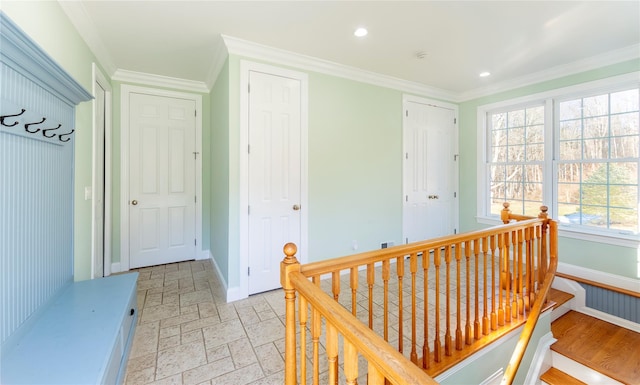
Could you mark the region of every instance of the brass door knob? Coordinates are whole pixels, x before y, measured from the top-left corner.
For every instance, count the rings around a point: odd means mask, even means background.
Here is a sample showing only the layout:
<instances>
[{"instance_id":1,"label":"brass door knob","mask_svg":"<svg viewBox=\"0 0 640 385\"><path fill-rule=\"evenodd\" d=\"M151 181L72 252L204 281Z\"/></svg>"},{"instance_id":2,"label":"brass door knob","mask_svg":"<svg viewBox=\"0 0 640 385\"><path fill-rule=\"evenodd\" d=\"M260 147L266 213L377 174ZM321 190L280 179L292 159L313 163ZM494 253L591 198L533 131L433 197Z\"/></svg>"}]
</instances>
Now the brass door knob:
<instances>
[{"instance_id":1,"label":"brass door knob","mask_svg":"<svg viewBox=\"0 0 640 385\"><path fill-rule=\"evenodd\" d=\"M300 210L300 206L296 204L294 205L293 206L293 210L297 211Z\"/></svg>"},{"instance_id":2,"label":"brass door knob","mask_svg":"<svg viewBox=\"0 0 640 385\"><path fill-rule=\"evenodd\" d=\"M135 206L136 204L137 206L138 202L137 200L133 200L132 199L131 204Z\"/></svg>"}]
</instances>

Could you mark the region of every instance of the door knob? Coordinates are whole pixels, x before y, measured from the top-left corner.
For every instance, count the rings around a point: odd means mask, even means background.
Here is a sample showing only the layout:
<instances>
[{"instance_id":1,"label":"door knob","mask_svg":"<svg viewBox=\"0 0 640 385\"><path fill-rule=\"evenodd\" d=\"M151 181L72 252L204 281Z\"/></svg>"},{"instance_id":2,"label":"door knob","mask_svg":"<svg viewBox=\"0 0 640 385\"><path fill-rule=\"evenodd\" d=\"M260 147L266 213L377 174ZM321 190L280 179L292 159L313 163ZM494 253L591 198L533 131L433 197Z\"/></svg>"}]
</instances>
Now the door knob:
<instances>
[{"instance_id":1,"label":"door knob","mask_svg":"<svg viewBox=\"0 0 640 385\"><path fill-rule=\"evenodd\" d=\"M296 204L294 205L293 206L293 210L297 211L300 210L300 206Z\"/></svg>"},{"instance_id":2,"label":"door knob","mask_svg":"<svg viewBox=\"0 0 640 385\"><path fill-rule=\"evenodd\" d=\"M133 200L132 199L131 204L135 206L136 204L137 206L138 202L137 200Z\"/></svg>"}]
</instances>

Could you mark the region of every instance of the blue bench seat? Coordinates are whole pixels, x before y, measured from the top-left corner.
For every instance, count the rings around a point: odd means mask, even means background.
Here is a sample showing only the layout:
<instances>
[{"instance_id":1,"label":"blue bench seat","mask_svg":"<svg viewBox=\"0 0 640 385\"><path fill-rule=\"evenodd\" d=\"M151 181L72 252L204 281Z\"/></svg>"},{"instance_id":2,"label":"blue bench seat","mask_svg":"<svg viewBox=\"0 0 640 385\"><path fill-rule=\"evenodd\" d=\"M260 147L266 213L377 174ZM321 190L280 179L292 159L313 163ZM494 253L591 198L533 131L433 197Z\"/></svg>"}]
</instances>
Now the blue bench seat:
<instances>
[{"instance_id":1,"label":"blue bench seat","mask_svg":"<svg viewBox=\"0 0 640 385\"><path fill-rule=\"evenodd\" d=\"M25 322L24 330L20 330L19 338L7 348L3 348L0 371L2 384L8 385L13 384L117 384L122 382L137 320L136 285L138 273L131 273L90 280L71 283L63 287L45 307L34 315L35 319Z\"/></svg>"}]
</instances>

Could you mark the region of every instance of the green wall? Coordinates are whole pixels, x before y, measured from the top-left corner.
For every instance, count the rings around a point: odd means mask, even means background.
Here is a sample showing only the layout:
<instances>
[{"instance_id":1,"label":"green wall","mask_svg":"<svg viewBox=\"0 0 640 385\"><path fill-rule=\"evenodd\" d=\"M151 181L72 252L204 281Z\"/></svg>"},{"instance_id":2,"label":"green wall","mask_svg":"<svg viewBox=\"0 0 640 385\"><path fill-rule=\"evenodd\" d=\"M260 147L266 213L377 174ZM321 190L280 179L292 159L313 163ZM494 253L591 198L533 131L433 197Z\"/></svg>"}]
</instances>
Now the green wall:
<instances>
[{"instance_id":1,"label":"green wall","mask_svg":"<svg viewBox=\"0 0 640 385\"><path fill-rule=\"evenodd\" d=\"M97 61L82 38L72 25L56 1L37 1L31 2L2 0L0 9L4 12L78 82L88 91L92 92L92 63ZM92 200L84 200L84 187L92 185L92 174L93 120L92 101L80 103L76 108L75 136L74 205L74 280L85 280L91 278L91 220Z\"/></svg>"},{"instance_id":2,"label":"green wall","mask_svg":"<svg viewBox=\"0 0 640 385\"><path fill-rule=\"evenodd\" d=\"M229 209L230 193L229 176L230 172L229 165L230 161L229 156L230 149L229 144L230 133L229 116L230 93L229 74L229 60L226 61L213 87L210 95L211 123L211 141L209 145L211 154L210 162L205 173L209 174L211 182L211 190L210 229L209 233L211 241L210 250L213 257L225 280L229 282L229 225L230 214Z\"/></svg>"},{"instance_id":3,"label":"green wall","mask_svg":"<svg viewBox=\"0 0 640 385\"><path fill-rule=\"evenodd\" d=\"M461 231L468 231L484 227L476 221L477 206L476 198L477 186L477 110L479 106L570 86L640 70L640 60L637 59L545 82L460 103L459 115L460 119L459 133L460 165L460 221ZM559 241L559 258L560 262L566 263L604 272L631 278L638 278L639 253L636 248L607 245L600 243L561 237Z\"/></svg>"}]
</instances>

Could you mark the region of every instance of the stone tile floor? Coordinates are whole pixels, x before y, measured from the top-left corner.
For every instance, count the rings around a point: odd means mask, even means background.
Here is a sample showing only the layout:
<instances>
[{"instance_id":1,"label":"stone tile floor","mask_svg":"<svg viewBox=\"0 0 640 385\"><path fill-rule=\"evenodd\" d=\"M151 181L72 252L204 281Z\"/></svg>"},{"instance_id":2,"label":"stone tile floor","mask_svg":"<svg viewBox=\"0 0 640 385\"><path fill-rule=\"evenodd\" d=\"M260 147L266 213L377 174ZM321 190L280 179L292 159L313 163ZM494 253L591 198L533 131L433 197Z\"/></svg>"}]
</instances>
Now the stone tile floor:
<instances>
[{"instance_id":1,"label":"stone tile floor","mask_svg":"<svg viewBox=\"0 0 640 385\"><path fill-rule=\"evenodd\" d=\"M148 384L170 384L253 385L282 384L284 375L284 295L281 289L252 296L247 299L227 304L224 299L224 291L217 278L210 260L184 262L138 269L138 294L139 318L127 366L125 385Z\"/></svg>"}]
</instances>

